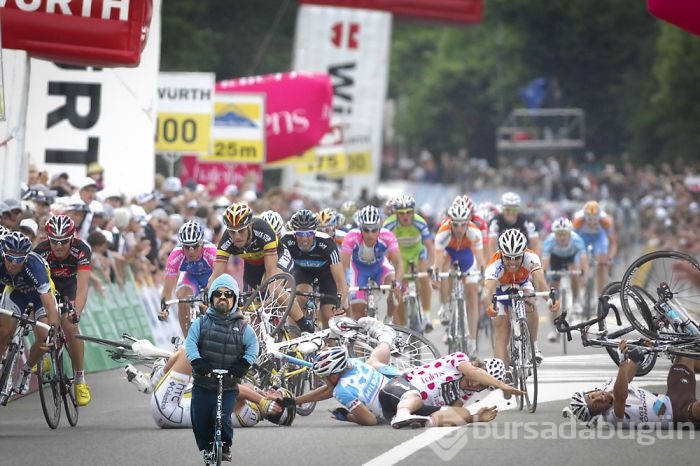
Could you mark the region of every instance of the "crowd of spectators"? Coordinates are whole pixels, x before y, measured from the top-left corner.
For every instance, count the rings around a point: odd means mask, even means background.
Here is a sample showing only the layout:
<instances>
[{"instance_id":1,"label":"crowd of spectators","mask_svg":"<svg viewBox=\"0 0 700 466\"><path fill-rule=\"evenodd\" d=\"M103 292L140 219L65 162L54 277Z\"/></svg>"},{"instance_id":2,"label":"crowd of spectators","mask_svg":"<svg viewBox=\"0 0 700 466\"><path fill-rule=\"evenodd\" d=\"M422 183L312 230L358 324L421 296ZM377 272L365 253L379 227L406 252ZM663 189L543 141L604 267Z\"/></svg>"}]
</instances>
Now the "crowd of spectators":
<instances>
[{"instance_id":1,"label":"crowd of spectators","mask_svg":"<svg viewBox=\"0 0 700 466\"><path fill-rule=\"evenodd\" d=\"M64 213L72 217L80 227L80 235L93 249L93 285L99 292L106 281L122 285L130 272L140 286L161 285L163 267L169 253L176 246L176 233L183 222L194 219L205 227L206 239L217 242L223 232L221 214L232 202L247 201L257 213L267 210L278 211L286 220L294 211L304 208L315 210L327 207L341 208L346 201L340 192L319 202L294 190L286 191L275 186L259 193L253 185L228 186L222 195L213 195L203 186L190 181L183 184L179 178L156 175L154 190L130 197L110 189L102 167L91 163L84 178L74 180L65 173L51 174L32 164L21 195L0 202L2 225L8 229L22 231L36 244L45 237L44 224L50 213ZM652 247L676 249L700 256L700 179L694 176L700 172L700 163L651 166L636 166L624 155L615 163L598 163L590 153L581 164L569 159L562 165L559 159L551 157L535 161L518 159L495 170L482 160L470 158L465 150L455 157L444 155L437 160L427 151L418 156L420 163L409 168L397 162L394 172L385 168L383 173L420 182L455 183L464 192L473 194L481 190L516 190L527 200L530 211L542 217L545 230L547 217L559 213L571 213L589 199L599 200L625 231L618 236L622 242L631 241ZM366 194L356 201L357 205L383 202ZM452 199L445 199L446 206Z\"/></svg>"}]
</instances>

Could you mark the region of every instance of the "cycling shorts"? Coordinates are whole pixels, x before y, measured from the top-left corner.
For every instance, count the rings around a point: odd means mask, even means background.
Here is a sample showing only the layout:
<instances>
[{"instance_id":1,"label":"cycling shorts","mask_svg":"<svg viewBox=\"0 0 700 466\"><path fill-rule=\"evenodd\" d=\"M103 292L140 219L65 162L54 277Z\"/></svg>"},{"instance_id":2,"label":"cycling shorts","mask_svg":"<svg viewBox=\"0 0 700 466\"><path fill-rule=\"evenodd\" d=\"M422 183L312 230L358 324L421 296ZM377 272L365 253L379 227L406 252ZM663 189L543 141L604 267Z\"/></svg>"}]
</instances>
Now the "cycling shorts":
<instances>
[{"instance_id":1,"label":"cycling shorts","mask_svg":"<svg viewBox=\"0 0 700 466\"><path fill-rule=\"evenodd\" d=\"M395 269L385 257L382 261L378 261L370 265L362 264L352 261L347 273L347 278L349 286L366 286L370 278L374 280L377 284L384 284L386 277L395 273ZM350 303L356 303L366 301L366 291L350 292Z\"/></svg>"}]
</instances>

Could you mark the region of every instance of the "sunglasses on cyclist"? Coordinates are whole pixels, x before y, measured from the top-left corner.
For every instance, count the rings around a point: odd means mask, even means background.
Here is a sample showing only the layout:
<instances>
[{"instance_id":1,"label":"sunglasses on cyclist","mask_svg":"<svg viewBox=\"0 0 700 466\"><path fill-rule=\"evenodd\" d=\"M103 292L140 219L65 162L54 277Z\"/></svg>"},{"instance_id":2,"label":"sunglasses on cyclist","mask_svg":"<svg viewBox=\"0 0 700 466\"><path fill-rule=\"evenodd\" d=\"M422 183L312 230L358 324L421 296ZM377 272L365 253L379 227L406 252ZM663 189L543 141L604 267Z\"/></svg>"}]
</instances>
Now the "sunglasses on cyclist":
<instances>
[{"instance_id":1,"label":"sunglasses on cyclist","mask_svg":"<svg viewBox=\"0 0 700 466\"><path fill-rule=\"evenodd\" d=\"M414 212L414 210L412 209L400 209L395 211L397 212L395 213L400 214L410 214Z\"/></svg>"},{"instance_id":2,"label":"sunglasses on cyclist","mask_svg":"<svg viewBox=\"0 0 700 466\"><path fill-rule=\"evenodd\" d=\"M62 245L70 242L72 238L70 237L66 237L62 238L49 238L50 243L56 245Z\"/></svg>"},{"instance_id":3,"label":"sunglasses on cyclist","mask_svg":"<svg viewBox=\"0 0 700 466\"><path fill-rule=\"evenodd\" d=\"M182 247L184 248L182 249L195 250L197 249L203 244L199 243L187 243L189 244L183 243Z\"/></svg>"},{"instance_id":4,"label":"sunglasses on cyclist","mask_svg":"<svg viewBox=\"0 0 700 466\"><path fill-rule=\"evenodd\" d=\"M367 233L375 233L379 231L379 228L362 228L362 232Z\"/></svg>"},{"instance_id":5,"label":"sunglasses on cyclist","mask_svg":"<svg viewBox=\"0 0 700 466\"><path fill-rule=\"evenodd\" d=\"M503 255L503 259L509 261L518 261L522 259L523 257L523 255L513 256L509 256Z\"/></svg>"},{"instance_id":6,"label":"sunglasses on cyclist","mask_svg":"<svg viewBox=\"0 0 700 466\"><path fill-rule=\"evenodd\" d=\"M312 237L315 235L315 231L311 230L307 231L295 231L295 236L300 237Z\"/></svg>"},{"instance_id":7,"label":"sunglasses on cyclist","mask_svg":"<svg viewBox=\"0 0 700 466\"><path fill-rule=\"evenodd\" d=\"M4 257L7 261L12 263L19 264L23 263L26 261L27 257L26 255L13 255L5 252Z\"/></svg>"},{"instance_id":8,"label":"sunglasses on cyclist","mask_svg":"<svg viewBox=\"0 0 700 466\"><path fill-rule=\"evenodd\" d=\"M233 291L228 290L224 291L217 290L212 293L212 294L214 298L221 298L222 296L226 298L226 299L230 299L234 297L235 295Z\"/></svg>"},{"instance_id":9,"label":"sunglasses on cyclist","mask_svg":"<svg viewBox=\"0 0 700 466\"><path fill-rule=\"evenodd\" d=\"M240 234L247 230L248 226L244 226L236 229L231 228L227 228L227 231L231 234Z\"/></svg>"},{"instance_id":10,"label":"sunglasses on cyclist","mask_svg":"<svg viewBox=\"0 0 700 466\"><path fill-rule=\"evenodd\" d=\"M451 224L456 227L465 227L467 226L469 222L467 221L452 221Z\"/></svg>"}]
</instances>

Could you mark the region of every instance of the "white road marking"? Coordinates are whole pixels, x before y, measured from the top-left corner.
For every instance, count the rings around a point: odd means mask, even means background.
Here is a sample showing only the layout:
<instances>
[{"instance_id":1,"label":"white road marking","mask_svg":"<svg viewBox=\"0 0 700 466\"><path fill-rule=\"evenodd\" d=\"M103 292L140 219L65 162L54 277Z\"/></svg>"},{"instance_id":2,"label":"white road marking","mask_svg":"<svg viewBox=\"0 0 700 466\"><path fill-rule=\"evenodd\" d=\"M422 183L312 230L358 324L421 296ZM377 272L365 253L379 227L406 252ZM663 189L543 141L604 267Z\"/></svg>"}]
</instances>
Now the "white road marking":
<instances>
[{"instance_id":1,"label":"white road marking","mask_svg":"<svg viewBox=\"0 0 700 466\"><path fill-rule=\"evenodd\" d=\"M589 355L571 355L546 357L538 372L538 404L551 401L566 400L577 390L590 390L603 385L607 379L616 375L617 370L607 354L593 354ZM366 466L391 466L437 441L452 434L458 429L469 428L469 426L428 428L419 434L365 463ZM473 412L484 406L497 406L499 412L518 409L517 399L514 397L506 401L500 391L486 392L483 398L469 405L469 410ZM666 381L666 369L671 366L668 360L658 359L653 372L633 381L636 386L664 385ZM582 370L582 366L591 368Z\"/></svg>"}]
</instances>

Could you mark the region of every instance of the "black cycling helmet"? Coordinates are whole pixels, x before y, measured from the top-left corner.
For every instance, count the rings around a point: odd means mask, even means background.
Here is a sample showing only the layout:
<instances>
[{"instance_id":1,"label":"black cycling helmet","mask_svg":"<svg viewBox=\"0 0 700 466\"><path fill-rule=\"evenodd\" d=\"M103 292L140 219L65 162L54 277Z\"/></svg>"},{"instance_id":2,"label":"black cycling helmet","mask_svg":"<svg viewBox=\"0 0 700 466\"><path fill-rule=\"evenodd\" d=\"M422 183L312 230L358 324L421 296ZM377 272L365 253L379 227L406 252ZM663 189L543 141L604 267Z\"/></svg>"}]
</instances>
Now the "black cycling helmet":
<instances>
[{"instance_id":1,"label":"black cycling helmet","mask_svg":"<svg viewBox=\"0 0 700 466\"><path fill-rule=\"evenodd\" d=\"M290 220L291 225L293 230L315 230L318 225L318 219L312 211L308 209L301 209L293 214Z\"/></svg>"}]
</instances>

